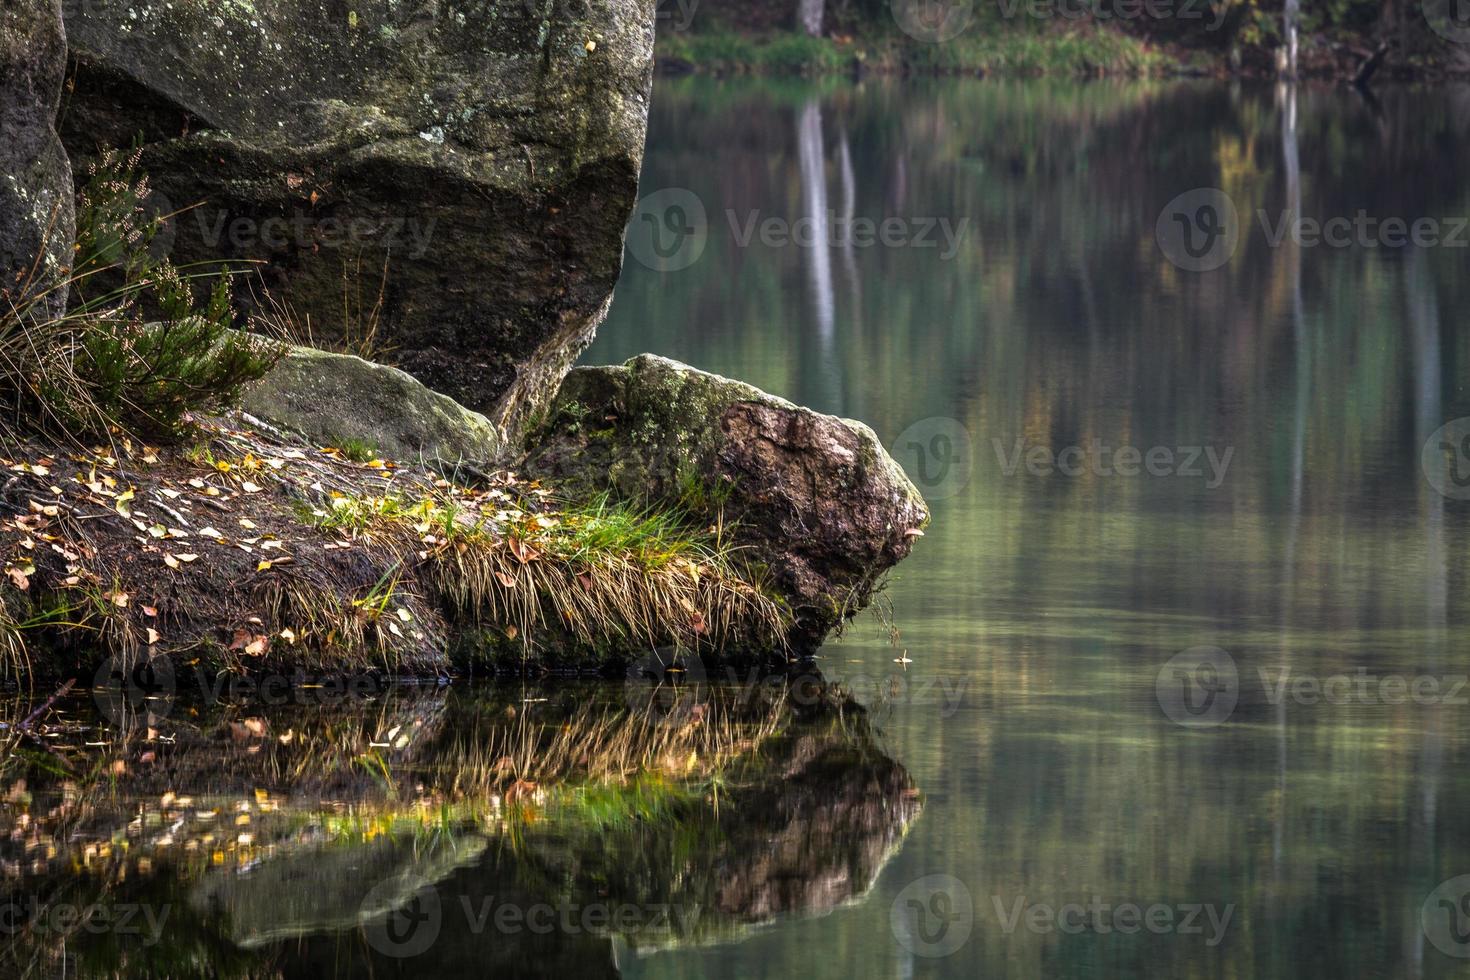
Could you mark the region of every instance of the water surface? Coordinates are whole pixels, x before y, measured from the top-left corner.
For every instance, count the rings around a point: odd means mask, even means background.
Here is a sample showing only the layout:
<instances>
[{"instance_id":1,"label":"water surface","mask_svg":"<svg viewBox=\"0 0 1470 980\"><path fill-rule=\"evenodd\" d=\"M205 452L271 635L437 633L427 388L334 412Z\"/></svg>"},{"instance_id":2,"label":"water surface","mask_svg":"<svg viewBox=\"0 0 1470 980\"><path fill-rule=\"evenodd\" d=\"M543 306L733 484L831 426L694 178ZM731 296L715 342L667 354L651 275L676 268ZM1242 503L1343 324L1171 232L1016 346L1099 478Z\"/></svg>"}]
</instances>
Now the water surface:
<instances>
[{"instance_id":1,"label":"water surface","mask_svg":"<svg viewBox=\"0 0 1470 980\"><path fill-rule=\"evenodd\" d=\"M17 932L6 967L43 976L1462 977L1470 954L1469 446L1440 427L1470 414L1470 248L1272 243L1281 214L1443 220L1469 214L1470 92L1386 90L1376 100L1330 89L1038 82L659 82L642 193L670 193L637 223L612 312L585 363L617 361L649 350L872 425L932 501L933 522L891 578L883 616L862 618L823 651L817 668L847 692L785 679L675 691L638 677L627 684L389 688L333 699L313 687L203 699L181 678L178 698L119 709L89 693L63 699L45 734L22 736L21 769L9 769L0 865L12 901L172 909L160 936L39 929L34 912L2 920ZM1212 188L1236 209L1235 251L1214 271L1192 271L1167 230ZM498 909L577 911L550 929L484 918ZM834 229L898 218L886 245L844 241ZM2 712L13 733L35 703L20 699ZM820 245L791 244L784 227L813 232Z\"/></svg>"},{"instance_id":2,"label":"water surface","mask_svg":"<svg viewBox=\"0 0 1470 980\"><path fill-rule=\"evenodd\" d=\"M879 706L888 745L926 794L923 814L865 901L817 919L782 923L733 947L659 955L626 967L631 976L1452 976L1470 968L1428 938L1422 905L1440 883L1470 872L1470 707L1459 683L1470 669L1466 591L1468 502L1438 492L1470 458L1445 456L1427 472L1420 449L1443 424L1470 414L1470 247L1323 246L1269 238L1285 210L1310 218L1452 219L1469 214L1470 93L1392 90L1366 101L1345 90L967 82L803 86L693 80L662 84L656 98L642 192L687 188L707 210L707 238L698 259L681 270L630 260L610 318L584 362L613 362L648 349L751 382L802 404L870 422L933 502L934 522L888 590L907 668L878 626L860 621L821 661ZM803 217L969 221L958 247L806 247L739 235L754 213L794 222ZM1233 258L1212 272L1174 265L1155 236L1159 215L1176 196L1201 187L1228 194L1242 226ZM1120 933L1106 912L1072 916L1073 931L1007 926L1020 906L1149 905L1234 907L1225 930ZM1236 669L1236 706L1176 722L1160 707L1159 673L1177 654L1204 645ZM1172 464L1131 476L1069 456L1075 476L1007 468L1019 445L1056 456L1069 446L1173 451ZM936 873L963 884L974 909L944 937L932 890L903 890ZM1470 953L1470 903L1429 923L1452 952ZM1405 698L1390 676L1423 686Z\"/></svg>"}]
</instances>

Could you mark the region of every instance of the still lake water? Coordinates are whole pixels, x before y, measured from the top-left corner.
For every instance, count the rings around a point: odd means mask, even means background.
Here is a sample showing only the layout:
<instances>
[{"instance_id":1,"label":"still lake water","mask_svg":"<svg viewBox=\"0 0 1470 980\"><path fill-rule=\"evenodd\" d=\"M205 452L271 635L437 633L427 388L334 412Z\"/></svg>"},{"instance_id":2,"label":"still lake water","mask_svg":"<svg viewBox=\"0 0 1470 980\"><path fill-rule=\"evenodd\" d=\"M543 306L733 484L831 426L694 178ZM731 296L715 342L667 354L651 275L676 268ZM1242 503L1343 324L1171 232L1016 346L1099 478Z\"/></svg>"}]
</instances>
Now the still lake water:
<instances>
[{"instance_id":1,"label":"still lake water","mask_svg":"<svg viewBox=\"0 0 1470 980\"><path fill-rule=\"evenodd\" d=\"M988 82L791 85L679 80L658 85L641 194L682 187L705 208L707 233L698 260L629 261L610 317L584 363L608 363L651 350L873 426L933 503L933 523L889 588L907 670L870 619L824 650L823 671L888 695L878 707L887 746L925 792L925 810L864 900L821 917L780 923L737 944L626 962L628 976L1432 977L1470 974L1470 960L1448 956L1427 937L1422 907L1438 885L1470 869L1470 690L1450 696L1469 670L1470 502L1438 493L1421 464L1421 448L1444 423L1470 415L1470 235L1444 219L1442 247L1311 246L1268 237L1292 203L1305 218L1452 219L1470 215L1470 91L1382 91L1375 106L1345 90ZM1213 272L1178 269L1155 238L1159 215L1174 197L1201 187L1225 192L1242 226L1232 259ZM844 217L966 224L957 248L873 245L816 249L744 232L770 217L791 222L825 212L836 230ZM1184 728L1161 709L1159 673L1176 653L1215 646L1209 665L1235 670L1233 711L1219 701ZM1014 911L1094 900L1102 905L1190 906L1234 907L1222 938L1201 911L1198 932L1121 934L1108 911L1071 912L1065 932L1038 910L1036 931ZM1103 465L1067 456L1073 475L1008 467L1018 449L1094 446L1107 450ZM932 874L962 883L974 910L943 934L933 888L903 889ZM1451 952L1470 953L1469 901L1428 924ZM1152 469L1110 455L1120 447L1173 450ZM1315 700L1307 681L1350 678ZM1404 698L1388 675L1425 685ZM1170 672L1163 701L1180 709Z\"/></svg>"},{"instance_id":2,"label":"still lake water","mask_svg":"<svg viewBox=\"0 0 1470 980\"><path fill-rule=\"evenodd\" d=\"M12 967L65 975L723 977L1451 977L1470 973L1470 854L1470 641L1466 641L1470 443L1440 427L1470 412L1470 235L1452 220L1470 213L1470 91L1383 90L1372 104L1343 90L950 81L787 83L685 79L657 83L642 193L667 192L635 226L614 307L585 364L655 351L873 426L931 500L934 521L887 590L896 638L868 614L822 651L819 668L868 707L866 720L719 689L694 708L660 700L648 715L638 684L403 688L330 704L158 704L126 743L101 730L92 697L65 698L50 756L97 760L83 789L33 749L27 786L6 782L0 861L14 901L169 910L160 942L79 934L33 911L20 915ZM759 766L685 800L661 780L624 795L554 793L555 771L520 781L529 752L579 771L653 761L666 773L748 744L774 728L785 730ZM1310 218L1436 219L1442 247L1385 247L1359 230L1341 247L1272 238L1288 207ZM579 919L573 928L485 927L495 905L632 909L624 928ZM845 243L841 231L890 218L885 244ZM382 915L408 899L431 933ZM604 759L605 716L633 733ZM826 243L788 243L786 225Z\"/></svg>"}]
</instances>

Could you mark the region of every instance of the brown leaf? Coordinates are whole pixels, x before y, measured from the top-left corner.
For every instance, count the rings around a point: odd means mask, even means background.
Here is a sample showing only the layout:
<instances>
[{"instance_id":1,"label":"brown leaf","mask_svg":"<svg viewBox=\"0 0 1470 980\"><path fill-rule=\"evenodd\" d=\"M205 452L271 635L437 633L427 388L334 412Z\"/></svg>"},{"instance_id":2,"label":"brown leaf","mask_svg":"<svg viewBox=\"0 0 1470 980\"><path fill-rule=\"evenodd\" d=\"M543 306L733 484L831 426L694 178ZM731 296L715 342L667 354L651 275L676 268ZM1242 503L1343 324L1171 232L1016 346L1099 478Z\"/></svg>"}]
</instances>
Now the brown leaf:
<instances>
[{"instance_id":1,"label":"brown leaf","mask_svg":"<svg viewBox=\"0 0 1470 980\"><path fill-rule=\"evenodd\" d=\"M524 565L540 557L540 553L533 547L514 536L510 536L507 540L508 545L513 555Z\"/></svg>"}]
</instances>

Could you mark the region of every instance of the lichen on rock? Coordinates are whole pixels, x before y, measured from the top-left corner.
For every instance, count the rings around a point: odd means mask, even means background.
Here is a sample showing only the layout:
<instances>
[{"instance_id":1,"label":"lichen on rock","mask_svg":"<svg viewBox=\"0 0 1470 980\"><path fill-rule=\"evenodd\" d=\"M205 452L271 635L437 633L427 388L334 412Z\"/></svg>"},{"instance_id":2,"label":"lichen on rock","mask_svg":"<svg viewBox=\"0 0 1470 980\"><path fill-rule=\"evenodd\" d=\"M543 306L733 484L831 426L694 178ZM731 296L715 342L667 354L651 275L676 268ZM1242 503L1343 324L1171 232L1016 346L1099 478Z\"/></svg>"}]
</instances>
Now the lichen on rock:
<instances>
[{"instance_id":1,"label":"lichen on rock","mask_svg":"<svg viewBox=\"0 0 1470 980\"><path fill-rule=\"evenodd\" d=\"M577 368L568 375L543 426L532 434L523 467L527 475L553 480L569 494L611 491L625 499L682 505L729 523L730 532L748 555L770 569L772 586L792 604L797 619L790 641L796 650L811 650L832 630L869 603L884 573L909 553L915 533L928 522L928 510L919 493L867 425L810 411L743 383L700 371L662 357L642 355L620 366Z\"/></svg>"},{"instance_id":2,"label":"lichen on rock","mask_svg":"<svg viewBox=\"0 0 1470 980\"><path fill-rule=\"evenodd\" d=\"M623 0L576 6L483 1L369 0L345 7L307 0L102 3L66 0L67 27L78 67L64 135L74 156L145 137L144 168L170 210L189 209L169 223L176 261L254 260L272 293L325 339L348 331L344 307L381 295L380 330L406 371L514 433L544 404L593 335L621 269L623 231L637 192L652 75L654 0Z\"/></svg>"},{"instance_id":3,"label":"lichen on rock","mask_svg":"<svg viewBox=\"0 0 1470 980\"><path fill-rule=\"evenodd\" d=\"M24 306L29 298L39 297L38 314L56 317L65 311L67 291L55 286L66 277L75 230L71 165L54 128L66 61L66 43L58 0L24 0L0 5L0 295L16 307Z\"/></svg>"}]
</instances>

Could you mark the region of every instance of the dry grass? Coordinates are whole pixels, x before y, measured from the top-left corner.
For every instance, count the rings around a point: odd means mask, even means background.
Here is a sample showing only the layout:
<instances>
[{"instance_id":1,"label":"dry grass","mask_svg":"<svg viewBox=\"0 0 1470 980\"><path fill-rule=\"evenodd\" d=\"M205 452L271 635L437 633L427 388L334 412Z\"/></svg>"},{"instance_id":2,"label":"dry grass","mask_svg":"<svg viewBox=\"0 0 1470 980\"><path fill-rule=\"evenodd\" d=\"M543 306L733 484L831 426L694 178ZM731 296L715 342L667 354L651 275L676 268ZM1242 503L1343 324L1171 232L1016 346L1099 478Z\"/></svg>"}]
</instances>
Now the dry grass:
<instances>
[{"instance_id":1,"label":"dry grass","mask_svg":"<svg viewBox=\"0 0 1470 980\"><path fill-rule=\"evenodd\" d=\"M388 539L418 560L418 578L465 621L498 628L533 652L541 637L566 638L587 647L651 648L667 644L719 651L732 644L761 649L780 646L789 621L787 610L764 590L755 571L741 563L739 553L671 514L636 511L600 500L590 505L566 507L546 498L526 501L496 487L485 493L446 484L412 499L403 496L333 497L325 510L316 510L307 518L322 529Z\"/></svg>"},{"instance_id":2,"label":"dry grass","mask_svg":"<svg viewBox=\"0 0 1470 980\"><path fill-rule=\"evenodd\" d=\"M379 460L357 463L335 450L306 451L258 434L212 424L209 442L189 450L154 449L126 441L63 455L41 443L0 462L0 594L17 624L10 636L12 670L27 673L26 648L47 650L41 669L81 669L100 656L198 658L230 672L303 668L321 672L373 670L442 673L457 662L500 669L596 668L667 645L692 653L771 655L782 650L791 615L737 550L678 516L607 505L567 506L542 487L502 472L473 487L451 482L426 469Z\"/></svg>"}]
</instances>

